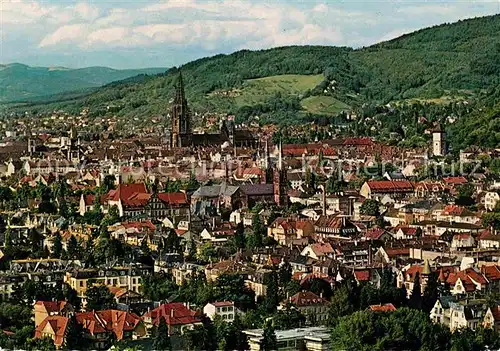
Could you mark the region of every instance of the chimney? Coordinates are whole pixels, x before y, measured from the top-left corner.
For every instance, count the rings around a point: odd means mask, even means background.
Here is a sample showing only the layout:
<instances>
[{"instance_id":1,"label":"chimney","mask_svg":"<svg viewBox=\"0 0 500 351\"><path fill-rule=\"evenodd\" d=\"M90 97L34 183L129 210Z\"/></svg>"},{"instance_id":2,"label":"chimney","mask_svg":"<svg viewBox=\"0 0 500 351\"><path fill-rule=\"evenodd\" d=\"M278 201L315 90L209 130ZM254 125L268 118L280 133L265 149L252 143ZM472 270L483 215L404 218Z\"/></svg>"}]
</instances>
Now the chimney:
<instances>
[{"instance_id":1,"label":"chimney","mask_svg":"<svg viewBox=\"0 0 500 351\"><path fill-rule=\"evenodd\" d=\"M174 309L172 308L171 310L170 317L173 318L174 318Z\"/></svg>"},{"instance_id":2,"label":"chimney","mask_svg":"<svg viewBox=\"0 0 500 351\"><path fill-rule=\"evenodd\" d=\"M214 216L212 219L212 230L215 230L216 226L216 219Z\"/></svg>"}]
</instances>

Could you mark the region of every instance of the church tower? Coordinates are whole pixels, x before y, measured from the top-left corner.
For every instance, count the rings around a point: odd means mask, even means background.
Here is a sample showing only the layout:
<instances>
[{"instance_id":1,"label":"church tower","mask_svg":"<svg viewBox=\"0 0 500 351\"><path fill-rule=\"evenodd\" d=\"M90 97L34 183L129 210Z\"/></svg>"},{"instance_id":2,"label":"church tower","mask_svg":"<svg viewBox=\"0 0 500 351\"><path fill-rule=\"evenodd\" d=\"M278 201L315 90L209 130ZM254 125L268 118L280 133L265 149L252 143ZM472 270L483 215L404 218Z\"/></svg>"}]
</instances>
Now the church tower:
<instances>
[{"instance_id":1,"label":"church tower","mask_svg":"<svg viewBox=\"0 0 500 351\"><path fill-rule=\"evenodd\" d=\"M275 202L278 206L283 207L288 207L287 182L288 184L287 178L287 174L285 169L283 169L282 154L282 144L280 140L279 149L279 155L277 167L275 167L273 177L274 196Z\"/></svg>"},{"instance_id":2,"label":"church tower","mask_svg":"<svg viewBox=\"0 0 500 351\"><path fill-rule=\"evenodd\" d=\"M444 156L446 153L446 135L440 124L439 124L432 130L433 152L433 156Z\"/></svg>"},{"instance_id":3,"label":"church tower","mask_svg":"<svg viewBox=\"0 0 500 351\"><path fill-rule=\"evenodd\" d=\"M171 109L171 129L170 137L171 139L170 144L171 148L190 146L192 142L191 112L190 112L185 95L182 73L179 73L179 76L176 88L176 94Z\"/></svg>"}]
</instances>

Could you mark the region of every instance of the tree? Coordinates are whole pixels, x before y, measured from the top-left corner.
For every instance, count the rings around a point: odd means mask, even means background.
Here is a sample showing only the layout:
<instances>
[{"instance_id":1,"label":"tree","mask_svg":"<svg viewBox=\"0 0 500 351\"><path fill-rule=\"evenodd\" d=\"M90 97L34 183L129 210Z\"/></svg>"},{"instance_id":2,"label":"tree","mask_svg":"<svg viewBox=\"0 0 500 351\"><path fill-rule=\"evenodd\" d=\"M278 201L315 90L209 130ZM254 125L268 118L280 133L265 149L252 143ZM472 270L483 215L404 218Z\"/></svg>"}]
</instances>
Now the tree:
<instances>
[{"instance_id":1,"label":"tree","mask_svg":"<svg viewBox=\"0 0 500 351\"><path fill-rule=\"evenodd\" d=\"M263 338L261 342L261 346L260 349L264 351L272 351L277 350L277 339L275 331L271 321L267 321L263 332Z\"/></svg>"},{"instance_id":2,"label":"tree","mask_svg":"<svg viewBox=\"0 0 500 351\"><path fill-rule=\"evenodd\" d=\"M419 272L416 272L414 279L414 283L412 292L410 298L409 302L409 306L413 308L420 309L422 305L421 285Z\"/></svg>"},{"instance_id":3,"label":"tree","mask_svg":"<svg viewBox=\"0 0 500 351\"><path fill-rule=\"evenodd\" d=\"M81 250L80 244L74 235L71 235L69 239L68 238L67 251L68 258L73 259L75 259L80 256Z\"/></svg>"},{"instance_id":4,"label":"tree","mask_svg":"<svg viewBox=\"0 0 500 351\"><path fill-rule=\"evenodd\" d=\"M279 281L279 285L281 288L285 288L292 278L292 268L289 262L285 261L280 265L278 273Z\"/></svg>"},{"instance_id":5,"label":"tree","mask_svg":"<svg viewBox=\"0 0 500 351\"><path fill-rule=\"evenodd\" d=\"M233 338L233 342L231 345L233 350L243 351L244 350L248 350L249 348L246 334L244 333L243 332L244 328L239 315L238 313L235 313L234 319L231 325Z\"/></svg>"},{"instance_id":6,"label":"tree","mask_svg":"<svg viewBox=\"0 0 500 351\"><path fill-rule=\"evenodd\" d=\"M275 312L277 307L279 303L278 276L276 272L272 271L267 277L266 282L267 288L266 293L263 304L264 309L268 312L271 313Z\"/></svg>"},{"instance_id":7,"label":"tree","mask_svg":"<svg viewBox=\"0 0 500 351\"><path fill-rule=\"evenodd\" d=\"M335 326L340 318L350 314L355 311L355 307L351 298L352 296L347 283L345 283L335 290L329 307L329 325Z\"/></svg>"},{"instance_id":8,"label":"tree","mask_svg":"<svg viewBox=\"0 0 500 351\"><path fill-rule=\"evenodd\" d=\"M61 235L57 232L54 237L53 240L52 252L52 256L55 258L61 258L62 252L63 251L62 240Z\"/></svg>"},{"instance_id":9,"label":"tree","mask_svg":"<svg viewBox=\"0 0 500 351\"><path fill-rule=\"evenodd\" d=\"M383 350L448 350L450 346L450 332L439 324L433 324L425 312L406 308L400 308L394 312L378 313L366 310L356 312L351 315L340 318L332 331L331 338L331 348L337 350L372 350L376 349Z\"/></svg>"},{"instance_id":10,"label":"tree","mask_svg":"<svg viewBox=\"0 0 500 351\"><path fill-rule=\"evenodd\" d=\"M64 341L64 348L70 350L81 349L85 349L82 343L86 339L83 336L83 329L82 325L77 322L75 314L69 317L67 326L66 335Z\"/></svg>"},{"instance_id":11,"label":"tree","mask_svg":"<svg viewBox=\"0 0 500 351\"><path fill-rule=\"evenodd\" d=\"M364 215L371 216L379 216L380 214L379 205L378 201L371 199L365 199L360 208L360 213Z\"/></svg>"},{"instance_id":12,"label":"tree","mask_svg":"<svg viewBox=\"0 0 500 351\"><path fill-rule=\"evenodd\" d=\"M110 291L107 286L103 285L96 286L92 286L86 290L87 301L86 310L90 311L93 310L99 311L97 310L114 309L115 305L114 295Z\"/></svg>"},{"instance_id":13,"label":"tree","mask_svg":"<svg viewBox=\"0 0 500 351\"><path fill-rule=\"evenodd\" d=\"M245 247L245 239L244 226L242 221L237 224L234 239L235 237L235 243L237 248L240 249L244 249Z\"/></svg>"},{"instance_id":14,"label":"tree","mask_svg":"<svg viewBox=\"0 0 500 351\"><path fill-rule=\"evenodd\" d=\"M300 283L296 280L293 279L287 283L286 288L285 287L286 296L290 296L289 297L294 295L301 291L302 288L301 287Z\"/></svg>"},{"instance_id":15,"label":"tree","mask_svg":"<svg viewBox=\"0 0 500 351\"><path fill-rule=\"evenodd\" d=\"M167 237L165 241L165 252L170 253L181 253L182 249L181 251L180 239L174 229L170 229L168 233Z\"/></svg>"},{"instance_id":16,"label":"tree","mask_svg":"<svg viewBox=\"0 0 500 351\"><path fill-rule=\"evenodd\" d=\"M248 242L247 242L249 247L253 249L254 248L258 248L263 246L263 238L265 234L265 229L262 224L260 216L256 213L253 217L252 223L253 233L249 238Z\"/></svg>"},{"instance_id":17,"label":"tree","mask_svg":"<svg viewBox=\"0 0 500 351\"><path fill-rule=\"evenodd\" d=\"M273 319L274 327L278 330L284 330L302 327L306 321L306 317L296 308L290 304L287 304L284 308L280 310L275 314Z\"/></svg>"},{"instance_id":18,"label":"tree","mask_svg":"<svg viewBox=\"0 0 500 351\"><path fill-rule=\"evenodd\" d=\"M172 348L171 342L168 331L168 327L165 318L160 318L159 323L155 331L153 341L153 349L156 350L171 350Z\"/></svg>"},{"instance_id":19,"label":"tree","mask_svg":"<svg viewBox=\"0 0 500 351\"><path fill-rule=\"evenodd\" d=\"M148 256L151 254L151 251L148 244L147 237L146 235L141 242L140 248L143 255Z\"/></svg>"}]
</instances>

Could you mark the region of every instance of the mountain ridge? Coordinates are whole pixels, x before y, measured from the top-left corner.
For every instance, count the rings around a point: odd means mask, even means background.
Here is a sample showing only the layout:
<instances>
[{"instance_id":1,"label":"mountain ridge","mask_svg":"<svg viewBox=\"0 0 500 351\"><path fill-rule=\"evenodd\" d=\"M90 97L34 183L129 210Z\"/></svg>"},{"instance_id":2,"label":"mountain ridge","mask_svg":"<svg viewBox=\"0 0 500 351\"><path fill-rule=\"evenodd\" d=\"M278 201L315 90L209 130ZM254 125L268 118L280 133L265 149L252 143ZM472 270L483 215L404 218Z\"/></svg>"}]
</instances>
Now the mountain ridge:
<instances>
[{"instance_id":1,"label":"mountain ridge","mask_svg":"<svg viewBox=\"0 0 500 351\"><path fill-rule=\"evenodd\" d=\"M183 72L186 91L191 107L196 111L228 112L243 120L256 116L279 122L301 121L305 117L319 113L327 115L368 103L386 104L393 101L403 101L413 99L429 100L444 97L452 98L459 96L471 97L500 85L500 18L500 14L434 26L403 35L397 38L359 49L325 46L289 46L255 51L243 50L230 54L220 54L195 60L155 76L129 78L124 81L116 81L57 102L57 95L50 101L41 101L9 106L9 111L35 110L39 113L58 109L77 114L83 107L89 107L91 116L110 114L125 117L139 117L155 115L166 115L179 70ZM306 86L297 82L303 89L297 94L296 86L276 89L269 85L257 86L266 92L257 98L247 98L249 94L255 96L255 79L287 75L310 76L323 74L324 80L316 86ZM272 79L279 84L284 84L282 80ZM254 86L252 93L247 90ZM317 105L311 107L311 101Z\"/></svg>"}]
</instances>

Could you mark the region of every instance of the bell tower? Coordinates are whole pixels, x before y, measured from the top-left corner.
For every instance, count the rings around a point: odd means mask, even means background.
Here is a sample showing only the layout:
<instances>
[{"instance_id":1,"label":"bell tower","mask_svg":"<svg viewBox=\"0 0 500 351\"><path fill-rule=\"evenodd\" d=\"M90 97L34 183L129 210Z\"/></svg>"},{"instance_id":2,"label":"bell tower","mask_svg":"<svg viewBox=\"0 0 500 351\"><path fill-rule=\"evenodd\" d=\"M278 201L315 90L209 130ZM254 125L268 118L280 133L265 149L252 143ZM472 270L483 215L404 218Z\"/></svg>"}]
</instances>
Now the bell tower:
<instances>
[{"instance_id":1,"label":"bell tower","mask_svg":"<svg viewBox=\"0 0 500 351\"><path fill-rule=\"evenodd\" d=\"M278 163L274 170L273 175L274 199L276 204L281 207L288 207L287 182L288 184L287 178L287 174L285 169L283 169L282 154L283 154L282 149L282 144L281 139L279 145L279 150Z\"/></svg>"}]
</instances>

